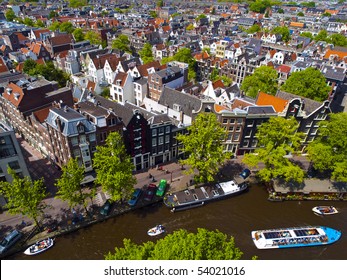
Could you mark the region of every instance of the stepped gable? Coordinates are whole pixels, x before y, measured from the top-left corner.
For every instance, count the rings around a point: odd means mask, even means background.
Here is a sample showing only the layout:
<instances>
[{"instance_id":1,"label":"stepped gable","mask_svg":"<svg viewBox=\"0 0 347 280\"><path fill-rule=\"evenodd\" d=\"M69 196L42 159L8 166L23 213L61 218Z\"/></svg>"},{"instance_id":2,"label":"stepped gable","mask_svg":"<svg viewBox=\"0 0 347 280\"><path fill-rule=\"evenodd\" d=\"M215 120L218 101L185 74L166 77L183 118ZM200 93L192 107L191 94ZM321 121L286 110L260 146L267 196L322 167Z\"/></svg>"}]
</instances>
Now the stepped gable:
<instances>
[{"instance_id":1,"label":"stepped gable","mask_svg":"<svg viewBox=\"0 0 347 280\"><path fill-rule=\"evenodd\" d=\"M193 113L193 111L197 112L201 110L202 101L198 98L196 96L184 93L181 92L167 87L165 87L159 99L158 103L171 109L173 109L175 103L176 104L181 106L181 108L182 112L186 115L192 117Z\"/></svg>"},{"instance_id":2,"label":"stepped gable","mask_svg":"<svg viewBox=\"0 0 347 280\"><path fill-rule=\"evenodd\" d=\"M322 106L322 103L308 98L303 97L293 94L287 92L279 91L278 91L276 95L276 97L277 97L290 101L294 99L300 99L304 101L305 105L304 111L306 112L306 115L309 115L315 111Z\"/></svg>"}]
</instances>

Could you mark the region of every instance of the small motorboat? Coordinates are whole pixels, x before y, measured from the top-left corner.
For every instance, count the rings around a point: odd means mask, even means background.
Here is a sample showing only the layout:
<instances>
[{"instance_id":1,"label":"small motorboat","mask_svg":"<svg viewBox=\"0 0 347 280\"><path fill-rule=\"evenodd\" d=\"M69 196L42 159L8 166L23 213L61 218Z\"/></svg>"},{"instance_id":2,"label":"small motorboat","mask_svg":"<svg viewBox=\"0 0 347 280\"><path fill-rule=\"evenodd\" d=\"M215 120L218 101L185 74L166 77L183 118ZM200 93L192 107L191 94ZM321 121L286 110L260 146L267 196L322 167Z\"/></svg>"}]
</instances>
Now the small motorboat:
<instances>
[{"instance_id":1,"label":"small motorboat","mask_svg":"<svg viewBox=\"0 0 347 280\"><path fill-rule=\"evenodd\" d=\"M333 206L317 206L313 208L312 207L312 211L317 214L322 215L330 215L338 213L338 210Z\"/></svg>"},{"instance_id":2,"label":"small motorboat","mask_svg":"<svg viewBox=\"0 0 347 280\"><path fill-rule=\"evenodd\" d=\"M24 251L24 254L29 255L35 255L45 251L53 246L54 242L54 240L50 238L48 238L37 242L29 247Z\"/></svg>"},{"instance_id":3,"label":"small motorboat","mask_svg":"<svg viewBox=\"0 0 347 280\"><path fill-rule=\"evenodd\" d=\"M159 235L165 232L165 230L164 226L160 225L158 225L148 230L148 232L147 232L149 236L154 236Z\"/></svg>"}]
</instances>

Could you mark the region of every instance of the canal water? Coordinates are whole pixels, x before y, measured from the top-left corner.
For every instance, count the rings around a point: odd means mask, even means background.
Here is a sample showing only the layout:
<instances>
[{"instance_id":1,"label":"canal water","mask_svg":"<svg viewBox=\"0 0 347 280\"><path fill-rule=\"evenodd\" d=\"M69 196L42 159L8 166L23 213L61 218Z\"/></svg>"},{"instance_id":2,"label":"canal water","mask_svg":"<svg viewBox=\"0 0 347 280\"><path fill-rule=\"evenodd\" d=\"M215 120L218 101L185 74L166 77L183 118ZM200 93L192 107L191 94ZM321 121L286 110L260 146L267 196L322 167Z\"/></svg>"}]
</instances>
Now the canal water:
<instances>
[{"instance_id":1,"label":"canal water","mask_svg":"<svg viewBox=\"0 0 347 280\"><path fill-rule=\"evenodd\" d=\"M56 238L54 247L42 254L35 256L29 256L19 253L10 257L11 259L22 260L26 259L49 260L103 260L105 254L117 247L123 247L123 238L128 238L138 244L151 240L154 241L164 236L152 237L147 236L147 230L157 224L163 224L169 233L179 229L184 229L194 232L199 228L206 228L210 230L218 230L229 235L234 236L236 245L244 253L242 259L248 260L255 256L262 260L347 260L347 202L311 201L275 202L267 202L267 191L261 186L253 185L248 192L235 197L211 203L199 208L173 213L161 203L136 210L118 217L111 218L105 221L66 235ZM322 225L338 229L342 231L341 239L333 245L286 249L258 250L253 243L250 234L252 230L299 226L305 225ZM334 205L341 212L335 215L327 216L316 216L311 209L317 205Z\"/></svg>"}]
</instances>

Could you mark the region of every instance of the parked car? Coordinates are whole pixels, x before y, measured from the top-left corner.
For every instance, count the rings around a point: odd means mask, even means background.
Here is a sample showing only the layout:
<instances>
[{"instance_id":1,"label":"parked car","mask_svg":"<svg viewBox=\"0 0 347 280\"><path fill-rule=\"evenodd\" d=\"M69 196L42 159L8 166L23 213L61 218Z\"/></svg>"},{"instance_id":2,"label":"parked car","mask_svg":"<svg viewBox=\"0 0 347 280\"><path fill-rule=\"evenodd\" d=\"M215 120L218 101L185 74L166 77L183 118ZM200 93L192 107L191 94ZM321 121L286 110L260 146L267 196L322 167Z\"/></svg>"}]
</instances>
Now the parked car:
<instances>
[{"instance_id":1,"label":"parked car","mask_svg":"<svg viewBox=\"0 0 347 280\"><path fill-rule=\"evenodd\" d=\"M19 231L15 230L13 230L13 231L3 238L3 239L0 244L0 254L4 253L5 252L19 240L22 236L22 235Z\"/></svg>"},{"instance_id":2,"label":"parked car","mask_svg":"<svg viewBox=\"0 0 347 280\"><path fill-rule=\"evenodd\" d=\"M149 184L146 190L145 189L144 200L149 201L151 201L153 198L157 188L155 184Z\"/></svg>"},{"instance_id":3,"label":"parked car","mask_svg":"<svg viewBox=\"0 0 347 280\"><path fill-rule=\"evenodd\" d=\"M250 170L246 168L247 169L245 169L241 172L240 176L244 179L248 178L250 176L251 172Z\"/></svg>"},{"instance_id":4,"label":"parked car","mask_svg":"<svg viewBox=\"0 0 347 280\"><path fill-rule=\"evenodd\" d=\"M142 191L141 189L138 189L134 190L134 191L131 198L128 202L129 205L131 206L135 206L139 199L141 195Z\"/></svg>"},{"instance_id":5,"label":"parked car","mask_svg":"<svg viewBox=\"0 0 347 280\"><path fill-rule=\"evenodd\" d=\"M111 208L112 204L110 201L111 200L106 200L106 201L103 205L100 210L100 214L106 216L110 213Z\"/></svg>"},{"instance_id":6,"label":"parked car","mask_svg":"<svg viewBox=\"0 0 347 280\"><path fill-rule=\"evenodd\" d=\"M168 182L164 179L161 179L159 183L158 188L156 192L156 195L160 197L164 195L166 189L167 183Z\"/></svg>"}]
</instances>

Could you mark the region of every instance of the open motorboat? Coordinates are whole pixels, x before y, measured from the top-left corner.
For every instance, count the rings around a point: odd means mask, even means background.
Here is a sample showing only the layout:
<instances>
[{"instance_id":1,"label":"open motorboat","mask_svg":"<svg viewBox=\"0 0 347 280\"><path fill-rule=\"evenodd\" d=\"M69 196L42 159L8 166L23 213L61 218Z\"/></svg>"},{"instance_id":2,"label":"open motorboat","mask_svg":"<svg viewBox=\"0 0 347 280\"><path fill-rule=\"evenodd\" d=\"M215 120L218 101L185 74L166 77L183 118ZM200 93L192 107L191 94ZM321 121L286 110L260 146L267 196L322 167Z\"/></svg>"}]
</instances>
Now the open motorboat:
<instances>
[{"instance_id":1,"label":"open motorboat","mask_svg":"<svg viewBox=\"0 0 347 280\"><path fill-rule=\"evenodd\" d=\"M317 207L313 207L312 210L315 213L321 215L330 215L338 213L338 210L333 206L315 206Z\"/></svg>"},{"instance_id":2,"label":"open motorboat","mask_svg":"<svg viewBox=\"0 0 347 280\"><path fill-rule=\"evenodd\" d=\"M29 255L35 255L45 251L53 246L54 242L54 240L50 238L48 238L37 242L29 247L24 251L24 254Z\"/></svg>"},{"instance_id":3,"label":"open motorboat","mask_svg":"<svg viewBox=\"0 0 347 280\"><path fill-rule=\"evenodd\" d=\"M148 230L148 232L147 232L149 236L154 236L159 235L165 232L165 230L164 226L160 225L158 225Z\"/></svg>"}]
</instances>

